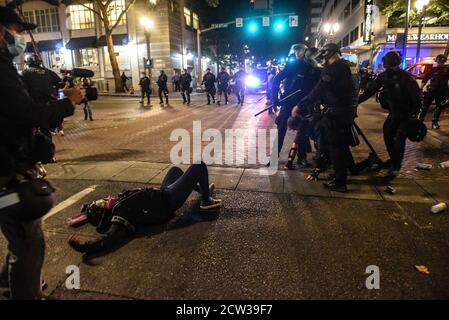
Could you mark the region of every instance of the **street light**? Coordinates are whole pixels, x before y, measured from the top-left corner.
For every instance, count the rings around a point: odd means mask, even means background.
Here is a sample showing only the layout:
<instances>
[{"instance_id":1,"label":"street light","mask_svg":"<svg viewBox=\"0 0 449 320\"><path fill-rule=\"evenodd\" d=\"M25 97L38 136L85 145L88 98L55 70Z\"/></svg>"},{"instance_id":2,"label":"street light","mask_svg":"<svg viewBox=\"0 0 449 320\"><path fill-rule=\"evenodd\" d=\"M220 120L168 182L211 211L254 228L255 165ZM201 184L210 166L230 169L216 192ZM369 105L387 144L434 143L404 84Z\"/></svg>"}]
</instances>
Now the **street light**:
<instances>
[{"instance_id":1,"label":"street light","mask_svg":"<svg viewBox=\"0 0 449 320\"><path fill-rule=\"evenodd\" d=\"M151 29L155 28L154 27L154 21L148 17L142 16L140 19L140 24L143 26L146 40L147 50L148 60L151 61L150 47L150 43Z\"/></svg>"},{"instance_id":2,"label":"street light","mask_svg":"<svg viewBox=\"0 0 449 320\"><path fill-rule=\"evenodd\" d=\"M415 2L415 6L418 12L419 16L419 21L418 36L416 52L416 63L419 63L420 53L421 41L421 37L423 25L423 19L425 11L425 6L427 6L428 5L430 0L418 0Z\"/></svg>"},{"instance_id":3,"label":"street light","mask_svg":"<svg viewBox=\"0 0 449 320\"><path fill-rule=\"evenodd\" d=\"M337 23L325 23L323 26L323 31L327 34L330 39L332 39L335 34L340 30L340 25Z\"/></svg>"}]
</instances>

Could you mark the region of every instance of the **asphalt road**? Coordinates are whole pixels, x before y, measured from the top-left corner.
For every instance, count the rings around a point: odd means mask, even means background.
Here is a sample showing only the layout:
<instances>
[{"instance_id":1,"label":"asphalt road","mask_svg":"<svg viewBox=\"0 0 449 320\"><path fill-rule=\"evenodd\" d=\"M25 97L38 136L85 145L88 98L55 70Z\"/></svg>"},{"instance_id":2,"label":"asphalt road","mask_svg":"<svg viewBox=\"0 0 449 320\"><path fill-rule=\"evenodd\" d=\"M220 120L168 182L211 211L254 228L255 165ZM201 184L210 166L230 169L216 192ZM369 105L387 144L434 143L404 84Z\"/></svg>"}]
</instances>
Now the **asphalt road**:
<instances>
[{"instance_id":1,"label":"asphalt road","mask_svg":"<svg viewBox=\"0 0 449 320\"><path fill-rule=\"evenodd\" d=\"M434 215L429 214L429 203L411 201L350 199L271 192L218 189L215 196L223 199L224 206L218 214L205 215L198 212L198 195L193 195L168 225L150 227L140 230L136 237L117 250L97 256L82 256L69 248L65 241L75 232L87 240L96 234L92 227L69 228L65 223L68 217L79 211L81 204L143 184L93 180L53 180L58 191L56 197L61 209L44 221L47 244L44 274L49 286L46 293L61 299L418 299L449 299L449 215L445 213ZM206 106L204 96L194 96L192 106L183 106L177 98L171 107L140 108L137 100L104 98L94 104L94 122L83 121L82 109L65 122L65 137L55 137L58 162L66 162L135 160L158 162L170 162L169 153L174 144L168 138L174 129L184 128L191 132L193 120L202 120L202 129L217 128L222 132L230 128L272 128L275 118L266 114L254 120L253 113L263 108L264 99L260 96L248 96L245 106ZM428 184L437 184L441 190L448 185L448 170L412 171L417 161L435 164L449 158L439 150L425 144L409 144L402 178L429 179ZM380 129L385 115L372 101L360 107L359 123L381 155L386 158ZM65 285L66 269L70 264L80 268L80 290L68 290ZM367 266L377 266L380 271L380 289L366 289ZM367 148L363 145L352 151L359 160L366 156ZM0 236L0 256L5 254L5 240ZM70 202L79 192L85 192L83 198ZM415 266L426 266L428 273L420 272ZM291 142L293 133L289 133L286 146ZM282 155L285 162L288 147Z\"/></svg>"}]
</instances>

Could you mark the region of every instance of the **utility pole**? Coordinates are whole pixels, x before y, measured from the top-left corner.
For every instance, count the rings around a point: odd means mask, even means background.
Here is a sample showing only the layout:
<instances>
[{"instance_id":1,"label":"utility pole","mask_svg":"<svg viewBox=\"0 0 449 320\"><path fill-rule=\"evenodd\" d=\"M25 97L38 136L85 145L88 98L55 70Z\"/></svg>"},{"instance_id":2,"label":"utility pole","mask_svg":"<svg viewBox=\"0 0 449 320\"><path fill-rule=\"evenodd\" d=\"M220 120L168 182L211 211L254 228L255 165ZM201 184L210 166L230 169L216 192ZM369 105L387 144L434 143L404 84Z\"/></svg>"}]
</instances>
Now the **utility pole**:
<instances>
[{"instance_id":1,"label":"utility pole","mask_svg":"<svg viewBox=\"0 0 449 320\"><path fill-rule=\"evenodd\" d=\"M404 38L402 51L403 53L403 57L402 66L404 70L406 66L407 49L408 33L409 26L409 22L410 8L411 2L410 0L406 0L406 15L404 25Z\"/></svg>"}]
</instances>

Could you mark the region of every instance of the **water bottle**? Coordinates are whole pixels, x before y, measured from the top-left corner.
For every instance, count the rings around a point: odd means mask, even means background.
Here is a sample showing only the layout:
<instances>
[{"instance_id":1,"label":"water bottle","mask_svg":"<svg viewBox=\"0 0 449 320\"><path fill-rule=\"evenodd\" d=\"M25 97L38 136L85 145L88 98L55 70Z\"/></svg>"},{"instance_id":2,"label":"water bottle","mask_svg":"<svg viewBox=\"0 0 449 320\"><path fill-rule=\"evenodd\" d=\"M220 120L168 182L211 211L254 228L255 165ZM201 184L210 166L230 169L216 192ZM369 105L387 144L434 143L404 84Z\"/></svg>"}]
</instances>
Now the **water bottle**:
<instances>
[{"instance_id":1,"label":"water bottle","mask_svg":"<svg viewBox=\"0 0 449 320\"><path fill-rule=\"evenodd\" d=\"M431 168L433 167L432 164L418 163L417 166L418 169L427 170L433 169Z\"/></svg>"},{"instance_id":2,"label":"water bottle","mask_svg":"<svg viewBox=\"0 0 449 320\"><path fill-rule=\"evenodd\" d=\"M438 213L445 211L447 208L447 204L443 202L440 203L431 207L431 212L435 214Z\"/></svg>"}]
</instances>

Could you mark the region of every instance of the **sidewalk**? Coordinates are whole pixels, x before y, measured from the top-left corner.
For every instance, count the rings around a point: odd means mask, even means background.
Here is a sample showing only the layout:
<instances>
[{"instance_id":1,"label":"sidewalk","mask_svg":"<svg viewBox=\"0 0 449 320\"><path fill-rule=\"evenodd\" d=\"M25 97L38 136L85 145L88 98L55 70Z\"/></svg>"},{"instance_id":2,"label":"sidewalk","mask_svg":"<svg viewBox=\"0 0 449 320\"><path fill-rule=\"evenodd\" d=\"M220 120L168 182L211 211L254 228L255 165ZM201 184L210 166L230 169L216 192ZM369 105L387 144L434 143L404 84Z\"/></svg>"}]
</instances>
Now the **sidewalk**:
<instances>
[{"instance_id":1,"label":"sidewalk","mask_svg":"<svg viewBox=\"0 0 449 320\"><path fill-rule=\"evenodd\" d=\"M426 125L428 129L428 133L424 140L426 142L438 148L443 149L441 150L449 155L449 110L446 108L443 112L440 118L440 122L439 123L441 127L440 129L436 130L431 129L431 120L433 116L433 107L428 113L426 119Z\"/></svg>"},{"instance_id":2,"label":"sidewalk","mask_svg":"<svg viewBox=\"0 0 449 320\"><path fill-rule=\"evenodd\" d=\"M368 176L353 177L349 179L349 192L344 194L340 193L330 192L322 186L322 181L314 182L306 182L304 172L279 170L276 174L269 176L261 176L258 169L220 167L209 166L210 181L215 183L218 189L238 191L250 191L280 194L295 194L303 196L312 196L334 198L422 203L428 204L429 206L442 201L449 202L449 180L434 180L399 178L388 184L398 190L394 196L385 192L386 182L374 177ZM171 165L167 163L141 162L134 161L107 161L103 162L57 163L47 167L49 173L47 177L51 180L79 180L102 181L134 183L142 183L152 185L159 185ZM181 169L186 169L188 165L181 165Z\"/></svg>"}]
</instances>

